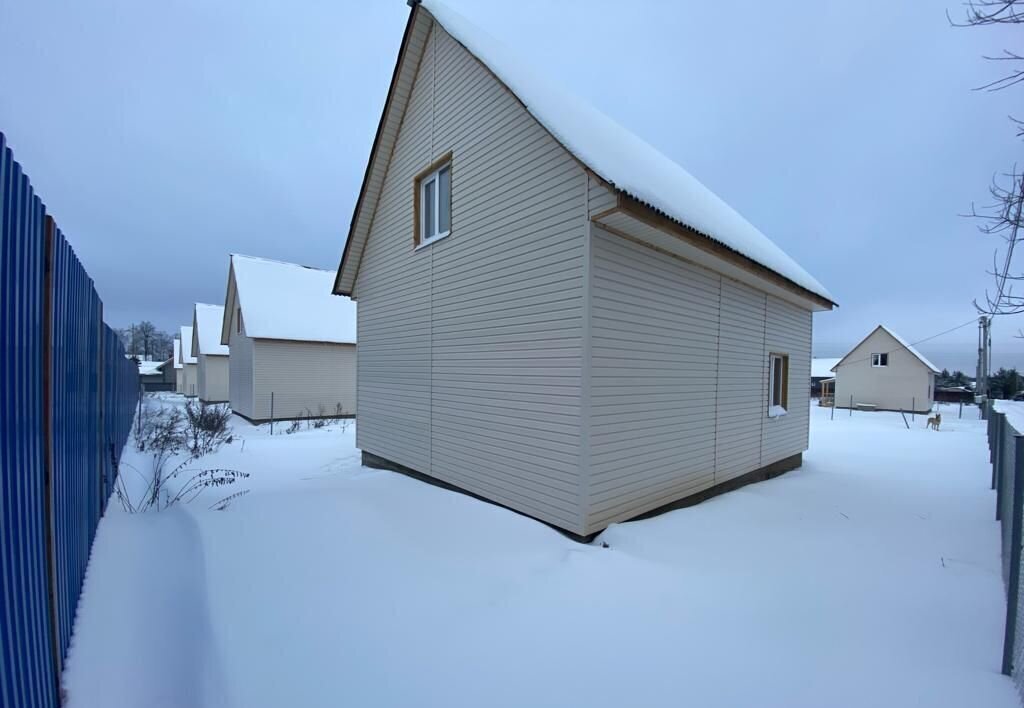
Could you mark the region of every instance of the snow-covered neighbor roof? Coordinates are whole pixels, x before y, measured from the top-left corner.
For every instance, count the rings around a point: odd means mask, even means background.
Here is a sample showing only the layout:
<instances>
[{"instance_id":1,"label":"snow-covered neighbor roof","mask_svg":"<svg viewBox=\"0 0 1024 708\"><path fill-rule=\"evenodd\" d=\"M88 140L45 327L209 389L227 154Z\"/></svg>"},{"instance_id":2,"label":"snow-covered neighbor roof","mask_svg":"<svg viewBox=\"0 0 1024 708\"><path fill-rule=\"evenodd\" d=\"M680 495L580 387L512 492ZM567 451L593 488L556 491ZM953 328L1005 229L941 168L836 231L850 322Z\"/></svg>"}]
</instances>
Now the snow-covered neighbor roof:
<instances>
[{"instance_id":1,"label":"snow-covered neighbor roof","mask_svg":"<svg viewBox=\"0 0 1024 708\"><path fill-rule=\"evenodd\" d=\"M217 305L201 303L195 303L195 317L196 337L200 350L195 354L210 355L229 355L229 349L227 345L221 344L220 337L224 313L224 305Z\"/></svg>"},{"instance_id":2,"label":"snow-covered neighbor roof","mask_svg":"<svg viewBox=\"0 0 1024 708\"><path fill-rule=\"evenodd\" d=\"M881 330L885 332L898 343L899 348L889 351L898 351L900 348L905 349L915 357L935 374L940 373L940 370L909 343L886 326L880 324L866 337L863 339L832 367L833 371L870 337L877 331Z\"/></svg>"},{"instance_id":3,"label":"snow-covered neighbor roof","mask_svg":"<svg viewBox=\"0 0 1024 708\"><path fill-rule=\"evenodd\" d=\"M178 369L182 368L181 357L181 348L179 339L175 339L173 349L173 356L174 368Z\"/></svg>"},{"instance_id":4,"label":"snow-covered neighbor roof","mask_svg":"<svg viewBox=\"0 0 1024 708\"><path fill-rule=\"evenodd\" d=\"M337 343L356 343L356 303L348 298L332 294L335 272L284 262L235 254L231 258L236 289L246 335L253 338L277 339Z\"/></svg>"},{"instance_id":5,"label":"snow-covered neighbor roof","mask_svg":"<svg viewBox=\"0 0 1024 708\"><path fill-rule=\"evenodd\" d=\"M139 361L139 375L152 375L160 373L163 362L151 361Z\"/></svg>"},{"instance_id":6,"label":"snow-covered neighbor roof","mask_svg":"<svg viewBox=\"0 0 1024 708\"><path fill-rule=\"evenodd\" d=\"M193 330L192 326L182 326L180 329L180 339L182 351L182 360L183 364L196 364L197 360L192 351Z\"/></svg>"},{"instance_id":7,"label":"snow-covered neighbor roof","mask_svg":"<svg viewBox=\"0 0 1024 708\"><path fill-rule=\"evenodd\" d=\"M545 75L522 62L515 52L437 0L422 0L422 5L442 26L495 74L516 96L533 116L570 152L603 179L622 191L671 218L743 255L811 292L832 302L833 298L826 288L762 233L683 168L643 140L586 102L547 79Z\"/></svg>"},{"instance_id":8,"label":"snow-covered neighbor roof","mask_svg":"<svg viewBox=\"0 0 1024 708\"><path fill-rule=\"evenodd\" d=\"M830 378L833 376L832 369L840 362L841 358L813 358L811 366L811 378Z\"/></svg>"},{"instance_id":9,"label":"snow-covered neighbor roof","mask_svg":"<svg viewBox=\"0 0 1024 708\"><path fill-rule=\"evenodd\" d=\"M941 373L940 369L932 363L910 344L897 334L883 325L878 326L886 332L902 346L935 373Z\"/></svg>"}]
</instances>

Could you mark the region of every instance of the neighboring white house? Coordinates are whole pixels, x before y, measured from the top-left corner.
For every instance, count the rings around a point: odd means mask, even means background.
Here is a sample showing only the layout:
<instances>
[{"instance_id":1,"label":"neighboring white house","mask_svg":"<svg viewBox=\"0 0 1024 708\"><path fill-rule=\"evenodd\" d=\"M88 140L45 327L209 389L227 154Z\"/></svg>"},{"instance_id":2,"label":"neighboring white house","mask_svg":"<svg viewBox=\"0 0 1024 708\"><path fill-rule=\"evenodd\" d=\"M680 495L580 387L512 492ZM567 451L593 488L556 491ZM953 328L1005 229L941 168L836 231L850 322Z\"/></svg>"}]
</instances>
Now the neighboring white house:
<instances>
[{"instance_id":1,"label":"neighboring white house","mask_svg":"<svg viewBox=\"0 0 1024 708\"><path fill-rule=\"evenodd\" d=\"M300 417L353 416L356 412L356 306L351 300L331 294L334 272L277 261L235 254L231 256L224 314L218 334L220 343L231 345L229 399L234 412L252 421L280 420Z\"/></svg>"},{"instance_id":2,"label":"neighboring white house","mask_svg":"<svg viewBox=\"0 0 1024 708\"><path fill-rule=\"evenodd\" d=\"M588 536L613 523L797 467L808 444L812 312L834 307L828 291L764 235L668 157L562 88L520 63L513 51L434 0L414 1L347 238L333 292L358 300L358 443L366 464L419 473L545 521L578 536ZM615 61L596 51L592 61Z\"/></svg>"},{"instance_id":3,"label":"neighboring white house","mask_svg":"<svg viewBox=\"0 0 1024 708\"><path fill-rule=\"evenodd\" d=\"M183 365L181 359L181 340L175 337L173 347L173 365L175 372L175 391L178 393L185 393L184 382L184 374Z\"/></svg>"},{"instance_id":4,"label":"neighboring white house","mask_svg":"<svg viewBox=\"0 0 1024 708\"><path fill-rule=\"evenodd\" d=\"M198 394L197 381L197 360L193 353L193 326L181 326L180 331L181 352L183 371L182 381L183 383L183 394L189 397L194 397Z\"/></svg>"},{"instance_id":5,"label":"neighboring white house","mask_svg":"<svg viewBox=\"0 0 1024 708\"><path fill-rule=\"evenodd\" d=\"M931 409L934 399L934 377L940 370L897 334L882 325L878 326L834 366L835 380L835 405L840 408L859 407L883 410L896 410L926 412Z\"/></svg>"},{"instance_id":6,"label":"neighboring white house","mask_svg":"<svg viewBox=\"0 0 1024 708\"><path fill-rule=\"evenodd\" d=\"M196 303L194 307L192 349L197 361L196 389L200 401L206 403L216 403L227 402L229 397L229 347L220 343L220 334L223 317L224 307L220 305Z\"/></svg>"},{"instance_id":7,"label":"neighboring white house","mask_svg":"<svg viewBox=\"0 0 1024 708\"><path fill-rule=\"evenodd\" d=\"M823 381L828 381L834 378L834 374L831 369L840 361L840 358L828 358L813 358L811 364L811 392L812 396L821 396L821 385Z\"/></svg>"}]
</instances>

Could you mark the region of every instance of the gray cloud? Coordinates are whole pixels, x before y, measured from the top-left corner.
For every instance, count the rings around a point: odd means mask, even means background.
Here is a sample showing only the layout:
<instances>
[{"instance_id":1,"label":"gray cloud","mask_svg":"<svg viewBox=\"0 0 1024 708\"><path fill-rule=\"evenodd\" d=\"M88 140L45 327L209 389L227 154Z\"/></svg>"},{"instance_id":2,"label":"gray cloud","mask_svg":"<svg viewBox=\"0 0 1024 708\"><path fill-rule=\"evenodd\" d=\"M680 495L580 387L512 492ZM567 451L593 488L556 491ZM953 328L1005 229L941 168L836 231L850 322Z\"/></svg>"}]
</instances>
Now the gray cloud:
<instances>
[{"instance_id":1,"label":"gray cloud","mask_svg":"<svg viewBox=\"0 0 1024 708\"><path fill-rule=\"evenodd\" d=\"M984 200L991 175L1010 166L1021 149L1006 118L1019 104L1020 93L971 92L999 71L980 56L1014 44L1007 29L951 29L941 5L871 2L837 5L794 3L547 2L485 3L449 2L685 166L794 256L835 294L842 308L815 317L815 353L839 355L882 321L913 342L973 318L971 300L984 292L993 243L957 214ZM148 318L169 331L188 320L191 302L223 299L229 252L237 251L332 268L338 260L409 9L401 2L284 4L177 0L159 5L105 0L82 3L1 1L0 6L1 128L96 281L112 325ZM941 366L973 368L975 328L970 326L920 347ZM996 322L995 364L1024 366L1024 343L1011 337L1024 322Z\"/></svg>"}]
</instances>

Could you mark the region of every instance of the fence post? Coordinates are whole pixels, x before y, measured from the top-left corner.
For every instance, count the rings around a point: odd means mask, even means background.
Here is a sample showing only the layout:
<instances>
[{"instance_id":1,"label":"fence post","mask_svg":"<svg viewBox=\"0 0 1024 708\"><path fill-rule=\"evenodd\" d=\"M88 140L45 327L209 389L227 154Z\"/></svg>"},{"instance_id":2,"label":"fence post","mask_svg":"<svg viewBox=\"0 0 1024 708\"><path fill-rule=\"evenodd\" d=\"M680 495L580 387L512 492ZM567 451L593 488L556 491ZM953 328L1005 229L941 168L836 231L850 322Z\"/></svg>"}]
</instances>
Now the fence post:
<instances>
[{"instance_id":1,"label":"fence post","mask_svg":"<svg viewBox=\"0 0 1024 708\"><path fill-rule=\"evenodd\" d=\"M852 393L850 397L849 416L852 417L853 405L853 398Z\"/></svg>"},{"instance_id":2,"label":"fence post","mask_svg":"<svg viewBox=\"0 0 1024 708\"><path fill-rule=\"evenodd\" d=\"M916 397L912 397L912 401L911 420L913 423L916 419L915 420L916 405Z\"/></svg>"},{"instance_id":3,"label":"fence post","mask_svg":"<svg viewBox=\"0 0 1024 708\"><path fill-rule=\"evenodd\" d=\"M1009 676L1013 670L1014 644L1017 622L1017 614L1020 591L1020 570L1022 543L1021 533L1024 522L1024 437L1017 435L1014 439L1014 487L1012 504L1011 531L1011 553L1008 584L1006 624L1005 629L1002 668L1002 673Z\"/></svg>"},{"instance_id":4,"label":"fence post","mask_svg":"<svg viewBox=\"0 0 1024 708\"><path fill-rule=\"evenodd\" d=\"M273 435L274 419L274 393L272 390L271 394L270 411L270 435Z\"/></svg>"},{"instance_id":5,"label":"fence post","mask_svg":"<svg viewBox=\"0 0 1024 708\"><path fill-rule=\"evenodd\" d=\"M990 440L992 471L992 477L991 488L997 491L997 500L996 519L999 520L999 466L1001 457L1001 442L1003 427L1000 421L997 420L995 416L990 416L989 421L989 425L991 429Z\"/></svg>"}]
</instances>

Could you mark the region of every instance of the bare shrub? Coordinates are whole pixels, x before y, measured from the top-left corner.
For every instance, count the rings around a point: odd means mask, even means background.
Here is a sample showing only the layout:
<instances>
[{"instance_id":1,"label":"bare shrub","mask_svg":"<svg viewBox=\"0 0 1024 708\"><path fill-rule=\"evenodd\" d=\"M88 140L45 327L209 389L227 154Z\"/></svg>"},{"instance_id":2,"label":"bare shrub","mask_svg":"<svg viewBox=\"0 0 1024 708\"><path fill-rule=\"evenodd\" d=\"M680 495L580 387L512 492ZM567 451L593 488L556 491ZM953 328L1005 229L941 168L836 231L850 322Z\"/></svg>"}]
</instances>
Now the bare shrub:
<instances>
[{"instance_id":1,"label":"bare shrub","mask_svg":"<svg viewBox=\"0 0 1024 708\"><path fill-rule=\"evenodd\" d=\"M188 402L185 408L185 430L186 446L194 459L216 451L222 444L231 443L233 439L228 425L231 415L230 409L225 405L210 405L203 403Z\"/></svg>"},{"instance_id":2,"label":"bare shrub","mask_svg":"<svg viewBox=\"0 0 1024 708\"><path fill-rule=\"evenodd\" d=\"M228 485L248 477L249 473L225 469L196 469L187 467L193 460L213 452L223 444L232 442L228 423L231 413L227 407L188 403L183 414L180 408L156 405L148 406L142 424L138 426L135 438L137 450L150 453L151 465L146 473L122 461L115 485L115 494L125 511L132 513L165 509L179 502L190 502L206 489ZM146 484L142 492L133 494L125 480L125 474L130 469ZM215 503L212 507L223 509L243 492L230 495ZM187 456L172 468L171 463L183 454Z\"/></svg>"}]
</instances>

